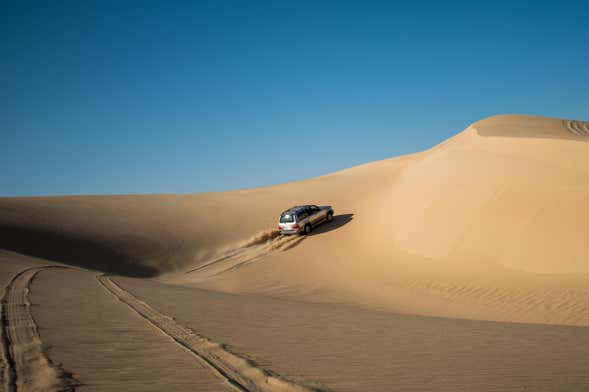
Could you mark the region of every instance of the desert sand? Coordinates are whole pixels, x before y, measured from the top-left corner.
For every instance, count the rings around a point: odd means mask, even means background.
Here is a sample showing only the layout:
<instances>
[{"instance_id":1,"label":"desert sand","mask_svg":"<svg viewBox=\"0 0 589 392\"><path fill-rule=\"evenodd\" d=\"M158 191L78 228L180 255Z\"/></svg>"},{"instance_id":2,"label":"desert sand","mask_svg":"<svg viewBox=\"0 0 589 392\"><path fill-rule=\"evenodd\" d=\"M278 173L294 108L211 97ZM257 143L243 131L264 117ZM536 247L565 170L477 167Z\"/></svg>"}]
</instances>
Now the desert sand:
<instances>
[{"instance_id":1,"label":"desert sand","mask_svg":"<svg viewBox=\"0 0 589 392\"><path fill-rule=\"evenodd\" d=\"M589 246L589 207L589 122L521 115L499 115L473 123L462 132L427 151L370 163L312 179L255 189L187 195L130 195L0 198L0 282L3 288L0 363L1 390L45 390L118 391L122 390L265 391L589 391ZM277 214L290 206L309 203L333 205L336 219L315 229L310 236L279 236L276 229Z\"/></svg>"}]
</instances>

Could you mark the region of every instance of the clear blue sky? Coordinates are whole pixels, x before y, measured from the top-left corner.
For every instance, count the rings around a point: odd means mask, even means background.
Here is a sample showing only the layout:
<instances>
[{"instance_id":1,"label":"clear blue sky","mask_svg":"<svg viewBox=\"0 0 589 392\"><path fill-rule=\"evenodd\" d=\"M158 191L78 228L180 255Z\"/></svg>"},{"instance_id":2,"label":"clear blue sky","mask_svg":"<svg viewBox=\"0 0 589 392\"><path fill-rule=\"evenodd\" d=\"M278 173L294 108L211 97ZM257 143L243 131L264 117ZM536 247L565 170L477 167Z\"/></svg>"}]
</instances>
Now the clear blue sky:
<instances>
[{"instance_id":1,"label":"clear blue sky","mask_svg":"<svg viewBox=\"0 0 589 392\"><path fill-rule=\"evenodd\" d=\"M120 1L25 2L3 3L0 17L0 195L24 195L205 192L258 186L317 176L358 164L431 147L484 116L501 113L525 113L589 120L589 3L585 1L375 2L287 1L134 2Z\"/></svg>"}]
</instances>

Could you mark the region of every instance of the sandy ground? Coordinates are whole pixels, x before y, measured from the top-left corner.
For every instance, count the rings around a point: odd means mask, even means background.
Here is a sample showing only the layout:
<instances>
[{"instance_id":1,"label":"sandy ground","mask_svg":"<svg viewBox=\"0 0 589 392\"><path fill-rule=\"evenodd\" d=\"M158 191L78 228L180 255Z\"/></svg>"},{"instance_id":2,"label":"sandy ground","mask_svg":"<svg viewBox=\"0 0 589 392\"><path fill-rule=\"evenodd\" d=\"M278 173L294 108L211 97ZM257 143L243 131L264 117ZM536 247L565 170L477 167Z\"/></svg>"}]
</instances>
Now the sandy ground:
<instances>
[{"instance_id":1,"label":"sandy ground","mask_svg":"<svg viewBox=\"0 0 589 392\"><path fill-rule=\"evenodd\" d=\"M70 270L47 270L39 273L31 292L31 301L36 304L35 318L41 327L41 335L44 342L50 349L48 353L82 384L77 388L82 391L159 391L163 390L186 391L229 391L233 389L196 358L175 344L173 340L158 331L102 287L96 278L96 274Z\"/></svg>"},{"instance_id":2,"label":"sandy ground","mask_svg":"<svg viewBox=\"0 0 589 392\"><path fill-rule=\"evenodd\" d=\"M7 288L13 278L22 270L39 265L44 260L38 260L10 252L0 251L0 284L2 285L0 307L1 320L0 337L1 344L0 349L0 391L10 390L9 385L16 384L12 381L13 375L10 362L11 354L9 351L8 334L5 313L6 315L8 298Z\"/></svg>"},{"instance_id":3,"label":"sandy ground","mask_svg":"<svg viewBox=\"0 0 589 392\"><path fill-rule=\"evenodd\" d=\"M227 343L234 351L248 355L261 364L293 379L313 382L335 391L520 391L589 390L589 377L587 373L589 334L588 328L474 321L406 315L360 309L346 305L328 304L313 304L252 296L234 295L160 284L149 281L118 277L117 282L164 313L173 316L179 322L215 340Z\"/></svg>"},{"instance_id":4,"label":"sandy ground","mask_svg":"<svg viewBox=\"0 0 589 392\"><path fill-rule=\"evenodd\" d=\"M1 372L3 390L135 390L155 389L228 390L393 390L587 390L587 328L589 322L589 250L585 243L589 227L589 126L587 122L507 114L480 120L436 147L420 153L371 163L309 180L255 189L205 194L0 198L0 279L3 286ZM308 237L279 237L275 232L277 213L290 206L307 203L333 205L336 215L333 223L319 227ZM43 268L58 263L72 268Z\"/></svg>"}]
</instances>

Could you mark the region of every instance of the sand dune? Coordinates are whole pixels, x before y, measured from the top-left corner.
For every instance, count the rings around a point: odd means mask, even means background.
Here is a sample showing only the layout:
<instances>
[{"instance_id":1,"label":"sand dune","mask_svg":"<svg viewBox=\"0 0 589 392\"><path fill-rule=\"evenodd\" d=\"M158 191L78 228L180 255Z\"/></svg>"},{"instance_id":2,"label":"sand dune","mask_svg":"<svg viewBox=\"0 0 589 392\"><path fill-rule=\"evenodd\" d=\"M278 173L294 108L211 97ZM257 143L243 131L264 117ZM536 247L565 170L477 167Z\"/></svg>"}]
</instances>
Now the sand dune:
<instances>
[{"instance_id":1,"label":"sand dune","mask_svg":"<svg viewBox=\"0 0 589 392\"><path fill-rule=\"evenodd\" d=\"M589 210L582 208L589 195L589 146L582 131L588 126L585 122L519 115L501 115L478 121L456 136L427 151L368 164L310 180L250 190L190 195L96 196L0 199L0 247L10 250L109 273L137 276L159 276L167 282L202 285L217 290L295 297L313 301L346 302L381 309L423 314L509 321L524 321L586 325L589 321L587 280L589 251L583 233L589 232ZM276 214L287 206L310 202L335 205L336 213L354 218L335 230L311 236L307 241L284 239L263 240L274 229ZM247 245L249 239L261 236L257 244Z\"/></svg>"},{"instance_id":2,"label":"sand dune","mask_svg":"<svg viewBox=\"0 0 589 392\"><path fill-rule=\"evenodd\" d=\"M147 341L159 348L158 355L183 363L177 370L188 380L203 379L201 389L226 387L228 378L246 390L258 390L257 381L275 375L281 391L306 386L322 390L387 390L386 375L392 372L409 372L400 384L406 390L516 390L532 384L535 391L564 385L575 391L589 382L578 370L584 353L570 350L575 339L585 339L586 328L556 327L545 324L589 326L589 248L585 245L589 226L589 129L589 122L520 115L502 115L480 120L441 144L423 152L366 164L317 178L256 189L188 195L140 195L0 198L0 272L8 298L14 293L14 284L24 269L57 263L77 269L43 271L37 287L48 295L35 298L35 281L32 285L33 300L44 304L33 312L41 328L40 337L29 333L29 341L48 341L56 347L52 352L34 350L30 353L50 364L64 362L63 374L57 365L42 367L57 371L55 381L71 371L76 379L98 390L116 389L116 384L157 375L155 363L138 356L132 358L150 371L141 371L115 352L113 357L126 366L122 378L97 356L89 362L75 360L80 354L74 345L59 335L66 328L85 348L107 350L116 335L99 332L111 323L87 312L86 305L107 314L111 308L122 323L140 335L133 347L138 353ZM301 366L280 356L272 347L286 349L280 339L289 339L286 333L277 334L275 343L217 334L214 325L251 322L248 317L234 317L239 308L250 301L311 312L315 321L323 311L355 340L355 328L379 341L401 334L409 339L436 339L432 325L473 336L456 357L470 377L452 376L452 368L414 356L428 364L421 371L399 361L410 353L400 353L393 370L390 366L349 365L354 376L343 383L328 365ZM193 369L194 356L180 360L167 339L183 340L168 331L164 340L150 335L169 328L177 332L189 327L215 341L240 345L244 350L226 360L264 365L243 371L263 374L238 381L240 371L227 378L202 375ZM334 205L335 222L318 227L309 237L280 237L275 230L277 214L288 206L306 203ZM486 346L468 354L477 337L492 336L499 330L514 338L497 341L503 353L511 353L516 362L508 369L494 363L501 355ZM541 384L532 382L535 372L517 362L541 354L532 345L543 344L556 356L541 352L548 360L534 365L545 371L559 361L571 361L570 375L562 368L544 373ZM112 291L155 306L147 321L133 313L142 306L113 302ZM3 327L2 386L11 386L12 353ZM199 306L206 320L159 324L166 318L186 315ZM325 358L319 353L293 345L292 358ZM422 335L380 328L382 315L394 326L422 331ZM494 358L482 368L468 366L470 354ZM414 375L427 374L428 368L440 377L424 387ZM447 340L425 356L431 359L456 343ZM220 355L209 363L220 372L231 373ZM270 321L266 334L289 330L286 324ZM516 352L523 332L533 334L527 349ZM91 371L94 367L108 373L114 381L105 384ZM128 277L101 280L113 290L108 291L94 277L104 273ZM370 354L385 362L389 352L370 346ZM76 330L55 315L77 315ZM461 320L458 328L452 318L509 322L496 325ZM2 303L3 315L11 304L25 301L22 295ZM353 327L355 316L380 322ZM276 314L254 306L260 316L272 321ZM199 342L193 349L202 357L212 354ZM569 349L560 352L553 339L566 339ZM348 363L356 363L354 353L338 351ZM81 294L83 285L70 281L74 275L87 286L88 293ZM379 380L367 381L372 370L379 374ZM405 346L403 350L426 350L421 346ZM498 384L483 387L486 376ZM171 380L173 375L161 372L160 380ZM513 322L543 325L519 327ZM310 320L304 328L320 328ZM93 323L100 327L91 331L84 329ZM251 355L260 360L248 362Z\"/></svg>"},{"instance_id":3,"label":"sand dune","mask_svg":"<svg viewBox=\"0 0 589 392\"><path fill-rule=\"evenodd\" d=\"M310 301L347 302L375 308L421 314L493 320L585 325L589 322L587 279L589 253L582 233L589 233L589 211L582 207L589 194L589 156L587 143L571 137L565 121L527 116L498 116L475 123L457 136L426 152L352 169L300 185L311 190L320 180L338 182L338 190L332 193L333 204L355 215L353 221L337 230L312 237L292 250L277 253L240 272L224 274L206 282L205 287L230 291L305 298ZM191 276L178 274L168 280L190 285ZM340 193L355 192L353 201L341 200ZM361 177L373 186L365 192L357 191L364 186ZM520 137L526 131L543 137Z\"/></svg>"}]
</instances>

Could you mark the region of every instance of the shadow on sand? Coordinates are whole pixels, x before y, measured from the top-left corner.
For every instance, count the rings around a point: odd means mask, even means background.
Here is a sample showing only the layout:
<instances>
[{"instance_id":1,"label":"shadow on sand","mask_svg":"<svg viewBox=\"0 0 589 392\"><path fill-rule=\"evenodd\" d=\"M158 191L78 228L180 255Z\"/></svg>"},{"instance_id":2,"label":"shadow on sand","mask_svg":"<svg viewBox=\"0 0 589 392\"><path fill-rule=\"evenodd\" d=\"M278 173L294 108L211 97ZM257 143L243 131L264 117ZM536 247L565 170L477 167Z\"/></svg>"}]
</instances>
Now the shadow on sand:
<instances>
[{"instance_id":1,"label":"shadow on sand","mask_svg":"<svg viewBox=\"0 0 589 392\"><path fill-rule=\"evenodd\" d=\"M335 230L349 223L353 218L353 214L341 214L333 216L333 222L326 222L320 225L313 230L310 235L319 235L330 231Z\"/></svg>"},{"instance_id":2,"label":"shadow on sand","mask_svg":"<svg viewBox=\"0 0 589 392\"><path fill-rule=\"evenodd\" d=\"M150 266L143 265L110 246L80 235L65 234L54 231L37 228L0 226L0 248L22 254L83 268L119 275L144 278L156 276L158 271Z\"/></svg>"}]
</instances>

